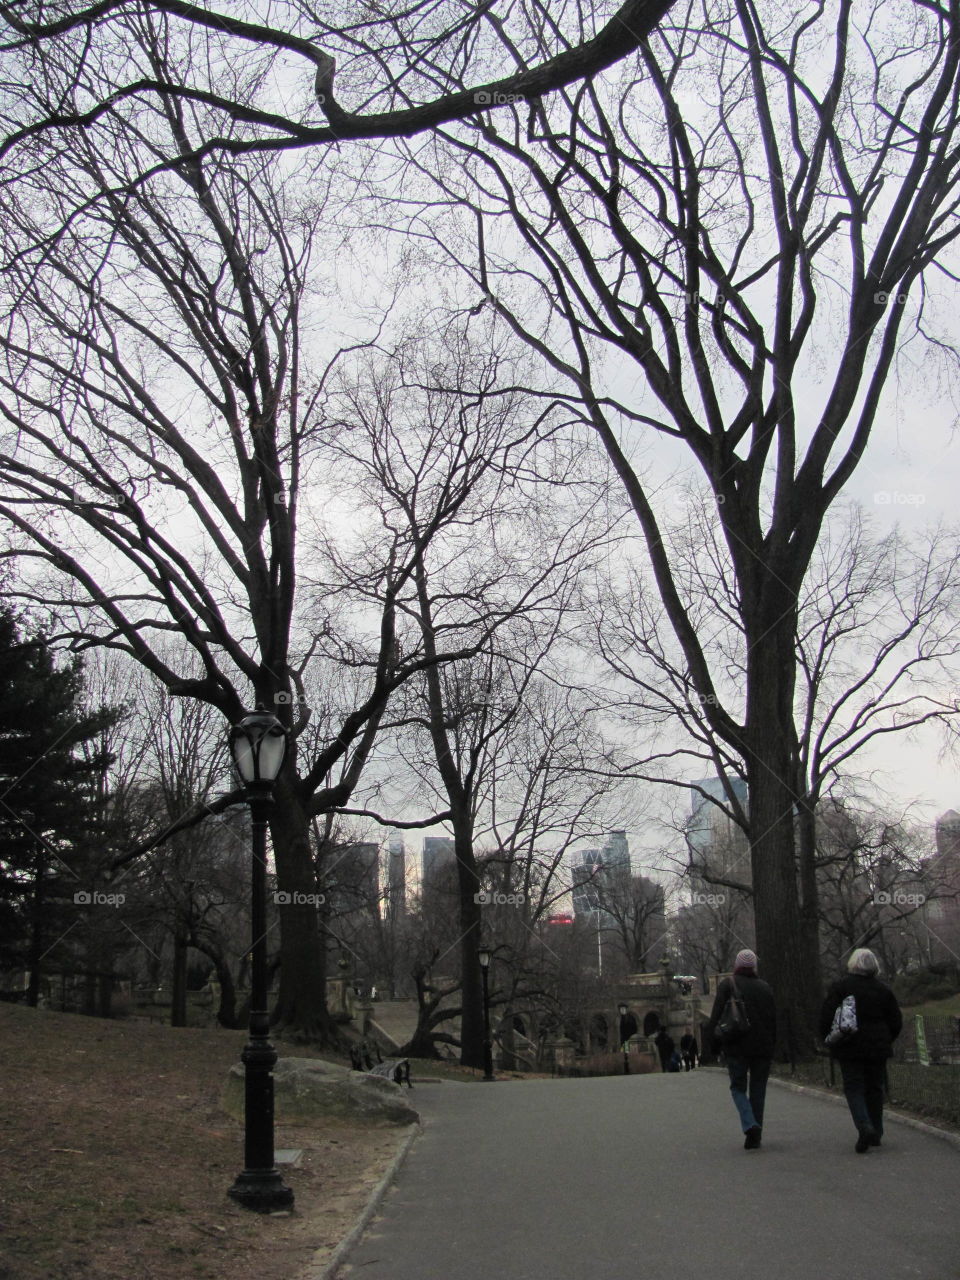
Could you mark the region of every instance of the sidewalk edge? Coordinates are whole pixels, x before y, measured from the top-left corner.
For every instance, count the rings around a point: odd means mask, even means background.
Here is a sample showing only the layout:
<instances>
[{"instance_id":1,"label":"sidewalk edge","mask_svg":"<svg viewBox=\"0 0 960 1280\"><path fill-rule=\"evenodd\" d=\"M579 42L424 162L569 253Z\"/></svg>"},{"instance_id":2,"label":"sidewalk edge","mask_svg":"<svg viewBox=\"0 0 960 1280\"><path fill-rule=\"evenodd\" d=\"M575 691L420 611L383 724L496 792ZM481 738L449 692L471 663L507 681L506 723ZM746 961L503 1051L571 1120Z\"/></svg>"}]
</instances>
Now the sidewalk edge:
<instances>
[{"instance_id":1,"label":"sidewalk edge","mask_svg":"<svg viewBox=\"0 0 960 1280\"><path fill-rule=\"evenodd\" d=\"M893 1120L932 1136L940 1137L956 1147L960 1148L960 1135L951 1131L890 1108L885 1103L883 1113L884 1120ZM771 1074L768 1081L798 1093L825 1098L846 1106L845 1098L829 1090L810 1085L802 1085Z\"/></svg>"},{"instance_id":2,"label":"sidewalk edge","mask_svg":"<svg viewBox=\"0 0 960 1280\"><path fill-rule=\"evenodd\" d=\"M422 1122L415 1122L409 1126L409 1131L384 1174L373 1190L366 1204L352 1227L320 1269L315 1269L312 1263L308 1264L299 1275L299 1280L334 1280L337 1272L359 1240L377 1211L414 1142L423 1132Z\"/></svg>"}]
</instances>

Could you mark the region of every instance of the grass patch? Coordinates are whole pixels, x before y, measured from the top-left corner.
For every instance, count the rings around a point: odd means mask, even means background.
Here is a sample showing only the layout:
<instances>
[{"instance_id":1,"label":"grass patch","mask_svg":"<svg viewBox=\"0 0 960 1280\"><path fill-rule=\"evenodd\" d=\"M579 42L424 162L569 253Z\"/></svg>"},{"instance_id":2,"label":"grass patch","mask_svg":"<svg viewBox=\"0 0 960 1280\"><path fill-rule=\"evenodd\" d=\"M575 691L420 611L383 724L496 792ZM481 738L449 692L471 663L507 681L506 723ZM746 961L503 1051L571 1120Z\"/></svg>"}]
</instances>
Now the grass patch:
<instances>
[{"instance_id":1,"label":"grass patch","mask_svg":"<svg viewBox=\"0 0 960 1280\"><path fill-rule=\"evenodd\" d=\"M920 1014L933 1017L960 1017L960 992L941 999L929 1000L917 1005L901 1005L905 1017Z\"/></svg>"},{"instance_id":2,"label":"grass patch","mask_svg":"<svg viewBox=\"0 0 960 1280\"><path fill-rule=\"evenodd\" d=\"M0 1186L0 1280L55 1280L82 1275L86 1280L291 1280L319 1250L330 1254L349 1229L396 1150L403 1131L330 1120L313 1127L277 1126L276 1146L303 1149L302 1163L283 1175L296 1194L296 1212L289 1218L262 1217L237 1207L225 1194L243 1163L242 1128L219 1109L219 1096L229 1067L239 1059L246 1032L165 1027L159 1024L118 1022L0 1003L0 1077L4 1081L0 1120L0 1155L5 1173ZM280 1044L280 1055L323 1056L303 1047Z\"/></svg>"},{"instance_id":3,"label":"grass patch","mask_svg":"<svg viewBox=\"0 0 960 1280\"><path fill-rule=\"evenodd\" d=\"M960 1132L960 1066L936 1065L926 1066L892 1060L888 1063L889 1105L907 1114L934 1122L955 1132ZM843 1096L839 1064L834 1067L834 1079L831 1085L829 1058L818 1058L814 1062L797 1063L793 1072L787 1064L774 1064L772 1074L786 1080L826 1089Z\"/></svg>"}]
</instances>

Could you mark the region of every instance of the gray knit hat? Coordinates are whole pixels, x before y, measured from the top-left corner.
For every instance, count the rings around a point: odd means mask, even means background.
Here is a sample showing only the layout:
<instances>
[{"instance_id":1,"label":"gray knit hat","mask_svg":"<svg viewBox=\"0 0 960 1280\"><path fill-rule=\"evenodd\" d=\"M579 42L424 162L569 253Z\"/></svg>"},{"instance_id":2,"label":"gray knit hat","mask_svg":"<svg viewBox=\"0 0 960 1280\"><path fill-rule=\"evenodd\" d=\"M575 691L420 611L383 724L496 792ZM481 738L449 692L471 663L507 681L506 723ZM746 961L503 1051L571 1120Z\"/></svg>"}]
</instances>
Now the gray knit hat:
<instances>
[{"instance_id":1,"label":"gray knit hat","mask_svg":"<svg viewBox=\"0 0 960 1280\"><path fill-rule=\"evenodd\" d=\"M758 962L756 954L751 949L744 949L739 951L736 957L734 969L734 973L756 973Z\"/></svg>"}]
</instances>

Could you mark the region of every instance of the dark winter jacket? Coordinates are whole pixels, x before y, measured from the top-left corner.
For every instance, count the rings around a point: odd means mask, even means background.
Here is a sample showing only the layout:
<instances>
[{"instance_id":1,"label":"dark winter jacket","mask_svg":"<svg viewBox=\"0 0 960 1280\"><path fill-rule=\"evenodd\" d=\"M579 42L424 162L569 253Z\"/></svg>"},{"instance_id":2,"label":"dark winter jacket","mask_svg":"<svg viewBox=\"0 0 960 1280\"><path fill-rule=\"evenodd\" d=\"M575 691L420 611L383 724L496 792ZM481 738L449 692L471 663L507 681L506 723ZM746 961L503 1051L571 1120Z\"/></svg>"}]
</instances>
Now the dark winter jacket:
<instances>
[{"instance_id":1,"label":"dark winter jacket","mask_svg":"<svg viewBox=\"0 0 960 1280\"><path fill-rule=\"evenodd\" d=\"M719 983L712 1012L704 1034L704 1043L711 1045L714 1054L722 1052L728 1057L749 1058L772 1058L776 1040L776 1006L772 990L766 982L752 974L737 974L735 978L737 991L742 999L750 1026L745 1035L729 1046L722 1046L714 1040L714 1031L733 989L733 979L725 978Z\"/></svg>"},{"instance_id":2,"label":"dark winter jacket","mask_svg":"<svg viewBox=\"0 0 960 1280\"><path fill-rule=\"evenodd\" d=\"M891 989L874 975L849 974L831 984L822 1006L819 1029L821 1040L830 1032L835 1012L846 996L855 996L858 1031L831 1047L831 1054L839 1059L883 1060L891 1056L893 1043L902 1028L902 1017L896 998Z\"/></svg>"}]
</instances>

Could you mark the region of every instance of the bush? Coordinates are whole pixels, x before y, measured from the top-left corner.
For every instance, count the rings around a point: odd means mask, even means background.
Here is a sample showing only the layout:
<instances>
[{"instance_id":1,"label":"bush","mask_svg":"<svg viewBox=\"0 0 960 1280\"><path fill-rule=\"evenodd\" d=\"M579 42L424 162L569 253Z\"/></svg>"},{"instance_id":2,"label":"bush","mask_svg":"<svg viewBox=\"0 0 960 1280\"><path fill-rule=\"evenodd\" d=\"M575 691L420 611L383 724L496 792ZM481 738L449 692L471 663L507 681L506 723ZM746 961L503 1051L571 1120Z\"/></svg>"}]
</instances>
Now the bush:
<instances>
[{"instance_id":1,"label":"bush","mask_svg":"<svg viewBox=\"0 0 960 1280\"><path fill-rule=\"evenodd\" d=\"M960 991L960 984L957 980L956 972L944 972L944 966L937 966L937 971L926 968L896 977L893 982L893 990L902 1004L909 1006L922 1004L928 1001L946 998Z\"/></svg>"}]
</instances>

